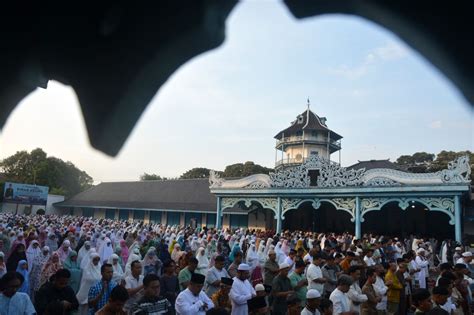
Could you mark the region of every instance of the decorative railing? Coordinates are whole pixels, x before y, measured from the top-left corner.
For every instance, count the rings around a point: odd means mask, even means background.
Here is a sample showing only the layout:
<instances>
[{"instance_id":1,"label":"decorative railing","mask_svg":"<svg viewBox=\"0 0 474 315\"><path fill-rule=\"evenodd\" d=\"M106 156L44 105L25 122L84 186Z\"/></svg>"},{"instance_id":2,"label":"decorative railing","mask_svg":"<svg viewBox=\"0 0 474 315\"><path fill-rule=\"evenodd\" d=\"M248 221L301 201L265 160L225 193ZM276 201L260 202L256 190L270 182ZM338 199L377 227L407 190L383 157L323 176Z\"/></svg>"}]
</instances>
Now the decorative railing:
<instances>
[{"instance_id":1,"label":"decorative railing","mask_svg":"<svg viewBox=\"0 0 474 315\"><path fill-rule=\"evenodd\" d=\"M306 134L303 138L303 136L298 136L286 137L281 139L277 141L276 145L277 147L281 145L282 144L287 144L304 141L309 141L314 144L324 145L328 145L328 140L321 140L320 138L312 136L306 136ZM333 146L340 148L341 144L340 140L336 141L329 141L329 144Z\"/></svg>"}]
</instances>

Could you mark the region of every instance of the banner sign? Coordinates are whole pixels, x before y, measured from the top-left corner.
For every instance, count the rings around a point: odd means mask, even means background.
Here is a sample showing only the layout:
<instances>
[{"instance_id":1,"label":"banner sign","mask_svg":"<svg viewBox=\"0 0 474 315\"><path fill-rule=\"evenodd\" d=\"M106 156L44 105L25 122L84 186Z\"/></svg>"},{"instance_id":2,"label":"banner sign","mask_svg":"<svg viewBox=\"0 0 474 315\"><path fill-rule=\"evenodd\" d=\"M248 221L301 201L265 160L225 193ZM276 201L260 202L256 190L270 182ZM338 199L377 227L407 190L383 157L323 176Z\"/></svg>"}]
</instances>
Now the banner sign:
<instances>
[{"instance_id":1,"label":"banner sign","mask_svg":"<svg viewBox=\"0 0 474 315\"><path fill-rule=\"evenodd\" d=\"M3 202L10 203L22 204L35 205L46 205L48 196L49 187L45 186L40 186L34 185L5 182L5 187L3 195Z\"/></svg>"}]
</instances>

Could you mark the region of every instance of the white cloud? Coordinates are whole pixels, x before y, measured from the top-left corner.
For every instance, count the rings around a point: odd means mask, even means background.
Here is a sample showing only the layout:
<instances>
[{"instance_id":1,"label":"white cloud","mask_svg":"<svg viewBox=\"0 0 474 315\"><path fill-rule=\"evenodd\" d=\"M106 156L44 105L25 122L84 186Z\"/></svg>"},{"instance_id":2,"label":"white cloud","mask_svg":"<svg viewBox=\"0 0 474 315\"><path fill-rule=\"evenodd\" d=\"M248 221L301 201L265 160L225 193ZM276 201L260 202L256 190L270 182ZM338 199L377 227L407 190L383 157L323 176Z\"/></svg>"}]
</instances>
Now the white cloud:
<instances>
[{"instance_id":1,"label":"white cloud","mask_svg":"<svg viewBox=\"0 0 474 315\"><path fill-rule=\"evenodd\" d=\"M399 43L393 42L388 42L383 46L379 47L375 49L374 50L375 55L382 60L394 60L403 58L408 55L408 49L403 45Z\"/></svg>"},{"instance_id":2,"label":"white cloud","mask_svg":"<svg viewBox=\"0 0 474 315\"><path fill-rule=\"evenodd\" d=\"M436 120L436 121L431 122L429 126L430 128L434 129L438 129L442 128L442 122L440 120Z\"/></svg>"},{"instance_id":3,"label":"white cloud","mask_svg":"<svg viewBox=\"0 0 474 315\"><path fill-rule=\"evenodd\" d=\"M386 42L383 46L377 47L368 52L363 61L359 64L353 67L343 64L337 67L329 69L329 73L334 75L341 76L348 79L353 80L360 78L366 75L373 68L378 64L385 62L397 60L403 58L408 55L408 51L405 46L395 42L389 41L391 42Z\"/></svg>"}]
</instances>

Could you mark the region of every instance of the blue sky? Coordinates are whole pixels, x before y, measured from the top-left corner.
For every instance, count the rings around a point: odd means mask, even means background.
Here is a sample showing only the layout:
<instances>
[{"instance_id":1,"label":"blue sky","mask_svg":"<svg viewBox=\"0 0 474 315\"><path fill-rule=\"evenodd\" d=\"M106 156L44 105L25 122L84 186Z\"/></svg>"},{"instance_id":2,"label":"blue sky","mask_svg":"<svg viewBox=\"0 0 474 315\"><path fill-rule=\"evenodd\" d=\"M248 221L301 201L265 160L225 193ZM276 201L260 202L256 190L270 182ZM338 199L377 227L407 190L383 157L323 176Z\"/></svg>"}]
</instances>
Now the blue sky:
<instances>
[{"instance_id":1,"label":"blue sky","mask_svg":"<svg viewBox=\"0 0 474 315\"><path fill-rule=\"evenodd\" d=\"M39 89L23 100L11 116L0 135L0 159L21 150L30 150L40 146L49 154L72 162L89 173L96 182L107 181L136 180L143 171L174 177L193 167L205 167L222 170L228 164L249 161L272 167L275 157L273 136L288 125L306 106L306 98L310 98L312 111L327 118L329 127L343 136L342 165L347 166L360 160L396 158L400 155L423 151L435 153L444 150L474 150L474 114L455 87L423 58L386 30L370 22L350 16L335 15L295 20L280 2L268 1L238 3L227 22L227 39L221 47L196 57L181 67L158 92L142 116L117 158L110 158L90 147L77 100L72 88L51 81L47 90Z\"/></svg>"}]
</instances>

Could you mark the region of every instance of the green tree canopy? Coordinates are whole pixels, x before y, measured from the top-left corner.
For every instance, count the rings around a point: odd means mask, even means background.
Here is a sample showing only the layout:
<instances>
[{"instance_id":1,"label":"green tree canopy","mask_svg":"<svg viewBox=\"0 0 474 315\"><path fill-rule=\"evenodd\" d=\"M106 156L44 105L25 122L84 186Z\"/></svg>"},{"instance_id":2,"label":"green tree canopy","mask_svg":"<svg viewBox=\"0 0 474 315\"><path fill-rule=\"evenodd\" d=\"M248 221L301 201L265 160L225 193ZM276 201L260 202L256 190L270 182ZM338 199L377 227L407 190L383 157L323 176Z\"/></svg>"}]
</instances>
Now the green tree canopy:
<instances>
[{"instance_id":1,"label":"green tree canopy","mask_svg":"<svg viewBox=\"0 0 474 315\"><path fill-rule=\"evenodd\" d=\"M91 187L93 183L93 179L86 172L79 169L72 163L68 161L64 161L56 157L48 156L42 149L38 148L29 153L26 151L18 151L15 154L0 161L0 170L4 173L5 181L9 181L21 183L41 185L49 187L49 192L53 194L60 194L68 197Z\"/></svg>"},{"instance_id":2,"label":"green tree canopy","mask_svg":"<svg viewBox=\"0 0 474 315\"><path fill-rule=\"evenodd\" d=\"M408 171L417 173L436 172L448 168L448 163L456 159L461 156L468 155L470 159L471 166L471 170L474 168L474 153L470 151L461 151L457 152L451 151L444 151L444 150L437 154L437 155L429 153L423 152L418 152L412 155L402 155L396 160L396 164L400 165L400 166ZM474 175L471 171L471 181L474 183Z\"/></svg>"},{"instance_id":3,"label":"green tree canopy","mask_svg":"<svg viewBox=\"0 0 474 315\"><path fill-rule=\"evenodd\" d=\"M224 171L222 175L224 177L244 177L249 176L255 174L267 174L273 171L273 169L262 166L255 163L251 161L248 161L244 163L238 163L226 166Z\"/></svg>"},{"instance_id":4,"label":"green tree canopy","mask_svg":"<svg viewBox=\"0 0 474 315\"><path fill-rule=\"evenodd\" d=\"M185 179L204 178L208 178L209 176L210 169L199 167L195 167L197 168L192 168L192 169L187 171L180 176L180 179Z\"/></svg>"},{"instance_id":5,"label":"green tree canopy","mask_svg":"<svg viewBox=\"0 0 474 315\"><path fill-rule=\"evenodd\" d=\"M139 177L140 179L140 181L157 180L165 180L168 178L164 177L159 176L161 175L153 174L149 174L145 172Z\"/></svg>"}]
</instances>

